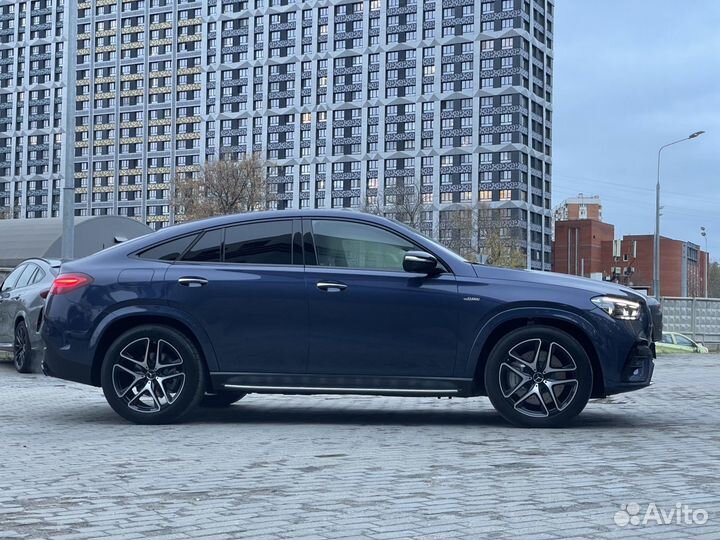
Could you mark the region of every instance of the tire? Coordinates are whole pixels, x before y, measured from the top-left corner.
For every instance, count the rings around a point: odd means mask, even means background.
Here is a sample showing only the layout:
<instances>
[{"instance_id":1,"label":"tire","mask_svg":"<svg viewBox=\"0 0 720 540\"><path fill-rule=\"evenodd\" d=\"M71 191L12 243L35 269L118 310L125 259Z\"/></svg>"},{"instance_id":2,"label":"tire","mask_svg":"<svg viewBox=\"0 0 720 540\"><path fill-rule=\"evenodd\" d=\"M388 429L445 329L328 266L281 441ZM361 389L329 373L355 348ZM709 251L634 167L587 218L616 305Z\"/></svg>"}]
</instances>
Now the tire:
<instances>
[{"instance_id":1,"label":"tire","mask_svg":"<svg viewBox=\"0 0 720 540\"><path fill-rule=\"evenodd\" d=\"M202 359L194 345L184 334L170 327L150 324L136 327L120 335L106 351L101 370L101 384L106 400L119 415L132 422L140 424L163 424L176 422L186 415L199 403L205 392L205 371ZM159 355L162 364L156 363Z\"/></svg>"},{"instance_id":2,"label":"tire","mask_svg":"<svg viewBox=\"0 0 720 540\"><path fill-rule=\"evenodd\" d=\"M486 390L492 404L503 418L515 425L524 427L549 428L565 426L583 410L589 400L593 384L592 366L587 353L580 343L569 334L555 328L542 326L528 326L513 331L498 341L487 360L484 373Z\"/></svg>"},{"instance_id":3,"label":"tire","mask_svg":"<svg viewBox=\"0 0 720 540\"><path fill-rule=\"evenodd\" d=\"M219 393L206 393L199 404L204 407L221 408L230 406L245 397L247 395L241 392L226 391Z\"/></svg>"},{"instance_id":4,"label":"tire","mask_svg":"<svg viewBox=\"0 0 720 540\"><path fill-rule=\"evenodd\" d=\"M14 366L19 373L32 373L33 369L33 352L28 330L25 321L21 320L16 324L13 345L13 354Z\"/></svg>"}]
</instances>

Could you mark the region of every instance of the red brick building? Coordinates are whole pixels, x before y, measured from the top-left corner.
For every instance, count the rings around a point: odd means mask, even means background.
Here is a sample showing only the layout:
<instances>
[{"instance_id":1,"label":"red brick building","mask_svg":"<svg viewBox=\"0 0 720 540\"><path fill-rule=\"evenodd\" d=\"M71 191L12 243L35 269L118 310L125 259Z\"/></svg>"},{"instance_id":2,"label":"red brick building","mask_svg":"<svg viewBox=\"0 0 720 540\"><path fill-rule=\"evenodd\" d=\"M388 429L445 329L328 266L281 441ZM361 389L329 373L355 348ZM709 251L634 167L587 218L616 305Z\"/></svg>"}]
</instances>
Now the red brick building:
<instances>
[{"instance_id":1,"label":"red brick building","mask_svg":"<svg viewBox=\"0 0 720 540\"><path fill-rule=\"evenodd\" d=\"M653 282L654 235L628 235L619 240L614 240L614 225L602 222L602 206L598 196L580 196L565 200L555 211L555 220L553 258L553 271L562 273L615 281L635 288L647 290L648 294L654 295ZM697 244L661 237L660 256L660 280L661 296L704 296L707 276L707 254Z\"/></svg>"},{"instance_id":2,"label":"red brick building","mask_svg":"<svg viewBox=\"0 0 720 540\"><path fill-rule=\"evenodd\" d=\"M704 297L707 265L707 253L701 250L697 244L661 237L660 254L660 284L661 296ZM603 245L603 274L623 284L647 290L649 294L654 295L653 284L654 235L626 235L620 240Z\"/></svg>"},{"instance_id":3,"label":"red brick building","mask_svg":"<svg viewBox=\"0 0 720 540\"><path fill-rule=\"evenodd\" d=\"M599 196L586 196L580 193L578 196L566 199L555 209L555 221L569 221L589 219L602 222L602 205Z\"/></svg>"},{"instance_id":4,"label":"red brick building","mask_svg":"<svg viewBox=\"0 0 720 540\"><path fill-rule=\"evenodd\" d=\"M607 244L610 256L612 253L612 241L614 237L614 226L594 219L576 219L578 220L560 221L555 222L555 237L553 255L553 270L557 272L588 277L597 273L604 272L606 259L603 255L603 244Z\"/></svg>"}]
</instances>

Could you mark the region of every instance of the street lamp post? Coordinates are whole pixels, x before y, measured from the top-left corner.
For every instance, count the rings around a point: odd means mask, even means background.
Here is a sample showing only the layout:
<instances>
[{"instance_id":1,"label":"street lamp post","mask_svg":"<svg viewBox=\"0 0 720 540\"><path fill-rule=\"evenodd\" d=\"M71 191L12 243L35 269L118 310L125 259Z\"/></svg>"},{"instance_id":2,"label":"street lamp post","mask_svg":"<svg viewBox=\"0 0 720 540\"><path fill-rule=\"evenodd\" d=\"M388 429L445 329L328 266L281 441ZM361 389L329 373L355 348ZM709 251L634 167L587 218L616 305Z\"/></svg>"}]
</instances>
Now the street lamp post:
<instances>
[{"instance_id":1,"label":"street lamp post","mask_svg":"<svg viewBox=\"0 0 720 540\"><path fill-rule=\"evenodd\" d=\"M77 0L64 0L64 20L63 27L65 33L64 54L65 85L64 130L64 173L62 195L62 238L61 255L62 259L74 259L74 145L76 90L76 67L77 29L76 25L77 9Z\"/></svg>"},{"instance_id":2,"label":"street lamp post","mask_svg":"<svg viewBox=\"0 0 720 540\"><path fill-rule=\"evenodd\" d=\"M698 130L687 137L671 142L660 147L658 151L657 168L656 199L656 219L654 239L654 253L653 276L653 289L655 298L660 301L660 172L661 156L662 150L670 146L689 140L694 139L706 132Z\"/></svg>"},{"instance_id":3,"label":"street lamp post","mask_svg":"<svg viewBox=\"0 0 720 540\"><path fill-rule=\"evenodd\" d=\"M701 227L701 235L705 241L705 251L706 263L704 283L704 289L705 289L704 293L705 298L708 298L708 291L709 269L709 257L708 246L707 231L705 227Z\"/></svg>"}]
</instances>

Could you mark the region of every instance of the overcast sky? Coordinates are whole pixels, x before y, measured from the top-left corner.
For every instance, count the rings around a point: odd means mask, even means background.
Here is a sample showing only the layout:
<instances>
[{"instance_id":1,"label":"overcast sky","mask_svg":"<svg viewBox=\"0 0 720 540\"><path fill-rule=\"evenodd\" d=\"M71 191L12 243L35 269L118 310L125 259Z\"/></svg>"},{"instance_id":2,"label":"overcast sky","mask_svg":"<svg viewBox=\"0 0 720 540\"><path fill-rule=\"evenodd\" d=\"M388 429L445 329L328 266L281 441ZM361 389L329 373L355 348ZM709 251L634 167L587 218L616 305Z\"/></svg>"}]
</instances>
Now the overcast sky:
<instances>
[{"instance_id":1,"label":"overcast sky","mask_svg":"<svg viewBox=\"0 0 720 540\"><path fill-rule=\"evenodd\" d=\"M557 0L555 12L553 124L553 205L579 193L602 196L604 221L615 224L617 235L654 233L655 189L658 147L699 130L708 131L702 137L667 148L662 153L661 178L663 214L661 228L662 235L703 244L699 231L701 226L708 228L708 244L713 260L720 260L720 0L671 1L661 0Z\"/></svg>"}]
</instances>

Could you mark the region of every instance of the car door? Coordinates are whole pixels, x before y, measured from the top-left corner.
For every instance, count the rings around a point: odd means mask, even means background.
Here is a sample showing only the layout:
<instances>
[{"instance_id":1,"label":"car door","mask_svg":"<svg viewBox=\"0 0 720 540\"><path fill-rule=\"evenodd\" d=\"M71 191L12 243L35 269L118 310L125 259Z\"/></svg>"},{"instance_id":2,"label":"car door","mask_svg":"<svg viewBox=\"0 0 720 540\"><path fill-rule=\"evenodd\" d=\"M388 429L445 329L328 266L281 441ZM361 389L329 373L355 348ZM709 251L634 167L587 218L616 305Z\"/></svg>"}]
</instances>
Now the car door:
<instances>
[{"instance_id":1,"label":"car door","mask_svg":"<svg viewBox=\"0 0 720 540\"><path fill-rule=\"evenodd\" d=\"M307 358L308 309L305 289L300 241L300 223L289 219L277 219L236 225L207 231L165 273L169 304L187 313L202 326L212 342L222 372L265 373L300 373L305 371ZM293 227L297 227L297 239L293 245Z\"/></svg>"},{"instance_id":2,"label":"car door","mask_svg":"<svg viewBox=\"0 0 720 540\"><path fill-rule=\"evenodd\" d=\"M0 288L0 349L5 350L12 350L12 345L14 334L14 316L15 304L12 299L13 291L19 279L27 268L28 264L21 264L14 270L7 277ZM13 313L12 318L10 314L11 310Z\"/></svg>"},{"instance_id":3,"label":"car door","mask_svg":"<svg viewBox=\"0 0 720 540\"><path fill-rule=\"evenodd\" d=\"M403 271L404 252L421 248L392 231L372 224L339 219L307 219L303 222L310 323L308 374L417 377L452 376L457 350L457 284L453 274L447 271L433 277Z\"/></svg>"},{"instance_id":4,"label":"car door","mask_svg":"<svg viewBox=\"0 0 720 540\"><path fill-rule=\"evenodd\" d=\"M680 334L674 334L675 344L676 342L676 347L679 352L696 352L697 348L696 344L688 338Z\"/></svg>"}]
</instances>

